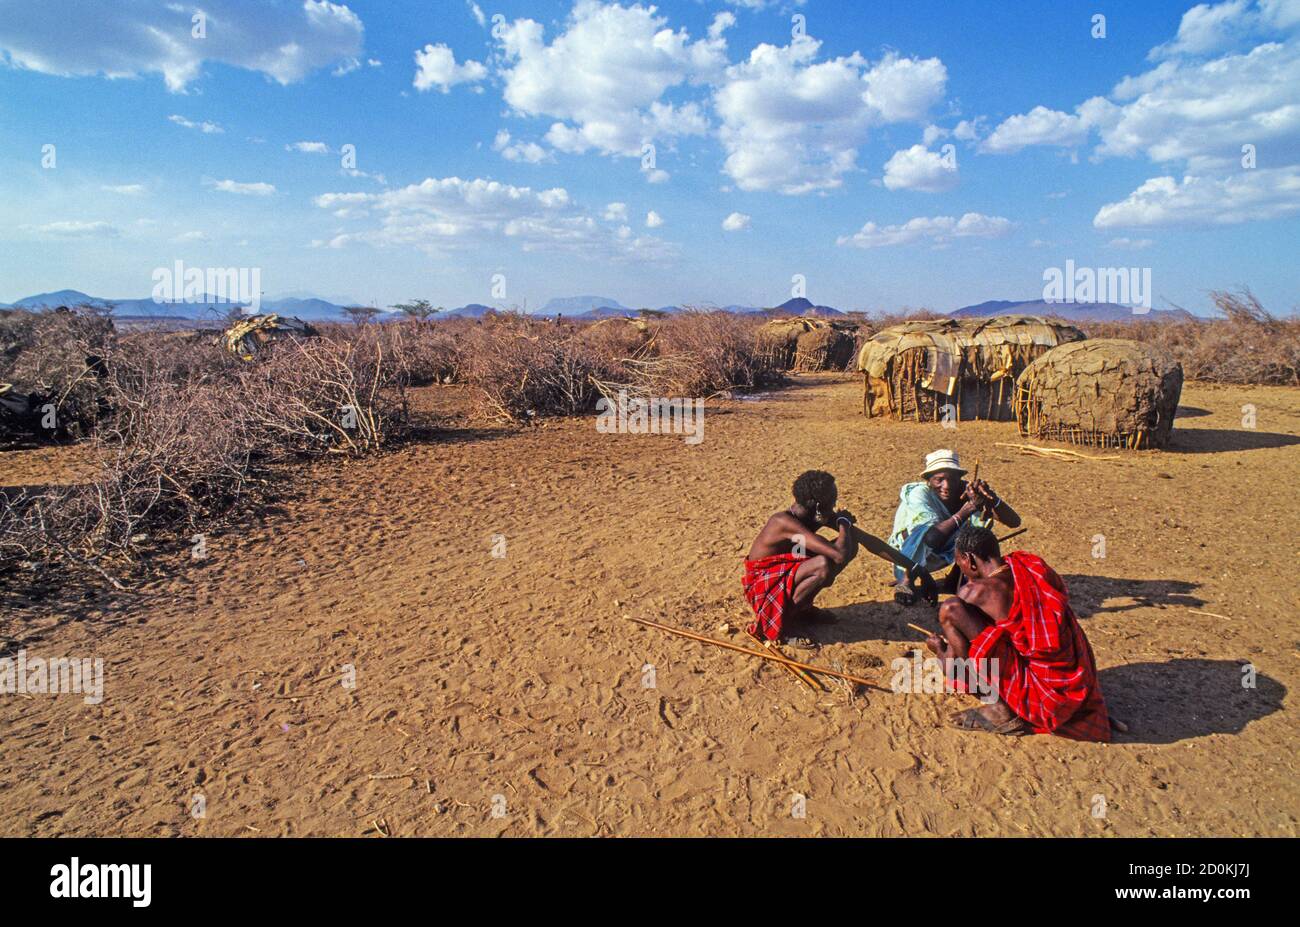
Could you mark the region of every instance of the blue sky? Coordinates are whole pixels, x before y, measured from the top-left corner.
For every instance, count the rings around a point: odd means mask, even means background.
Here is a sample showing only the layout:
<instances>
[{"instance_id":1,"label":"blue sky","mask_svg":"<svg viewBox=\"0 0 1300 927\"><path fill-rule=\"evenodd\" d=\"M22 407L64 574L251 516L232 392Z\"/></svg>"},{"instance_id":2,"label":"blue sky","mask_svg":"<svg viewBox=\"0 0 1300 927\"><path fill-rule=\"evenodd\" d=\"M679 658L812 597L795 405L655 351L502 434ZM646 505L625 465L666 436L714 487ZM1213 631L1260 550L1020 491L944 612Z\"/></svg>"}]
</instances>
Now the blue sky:
<instances>
[{"instance_id":1,"label":"blue sky","mask_svg":"<svg viewBox=\"0 0 1300 927\"><path fill-rule=\"evenodd\" d=\"M990 298L1037 298L1047 267L1151 267L1156 304L1207 311L1206 290L1249 285L1275 313L1296 308L1300 230L1300 0L1231 0L1217 4L832 2L662 2L654 6L594 2L347 2L0 0L0 303L65 286L113 298L148 296L155 267L259 267L265 294L304 293L383 304L420 296L449 307L471 302L538 308L550 297L594 292L637 306L696 303L771 305L789 298L797 274L813 301L847 309L952 308ZM1253 167L1243 163L1243 145L1255 145Z\"/></svg>"}]
</instances>

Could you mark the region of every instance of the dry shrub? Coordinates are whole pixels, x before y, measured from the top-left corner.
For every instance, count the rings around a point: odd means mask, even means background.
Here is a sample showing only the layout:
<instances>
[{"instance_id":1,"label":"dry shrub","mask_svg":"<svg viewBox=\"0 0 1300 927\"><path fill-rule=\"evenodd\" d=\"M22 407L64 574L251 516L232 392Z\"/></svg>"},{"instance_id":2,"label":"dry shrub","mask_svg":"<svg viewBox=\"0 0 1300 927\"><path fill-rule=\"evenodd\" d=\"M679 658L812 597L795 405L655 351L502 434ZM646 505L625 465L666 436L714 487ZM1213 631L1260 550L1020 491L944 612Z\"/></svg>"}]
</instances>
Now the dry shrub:
<instances>
[{"instance_id":1,"label":"dry shrub","mask_svg":"<svg viewBox=\"0 0 1300 927\"><path fill-rule=\"evenodd\" d=\"M1181 364L1187 379L1222 383L1245 384L1300 385L1300 318L1278 318L1267 312L1251 292L1246 288L1239 292L1213 291L1210 298L1225 318L1171 322L1155 322L1135 317L1134 321L1079 324L1089 338L1120 338L1136 340L1162 348Z\"/></svg>"},{"instance_id":2,"label":"dry shrub","mask_svg":"<svg viewBox=\"0 0 1300 927\"><path fill-rule=\"evenodd\" d=\"M371 326L349 330L352 337L280 338L251 363L235 361L213 344L146 333L108 351L102 385L111 414L100 422L91 440L101 469L93 479L71 487L27 487L0 494L0 561L68 561L104 572L103 564L132 559L133 538L142 533L191 528L246 501L251 488L268 486L279 465L305 455L329 453L362 454L381 447L401 413L403 382L386 364L382 333Z\"/></svg>"},{"instance_id":3,"label":"dry shrub","mask_svg":"<svg viewBox=\"0 0 1300 927\"><path fill-rule=\"evenodd\" d=\"M578 331L567 325L542 323L513 315L478 326L466 336L461 362L466 381L479 389L486 411L516 422L528 422L545 415L571 415L591 410L599 393L596 382L617 378L618 366L606 363L594 346L581 337Z\"/></svg>"},{"instance_id":4,"label":"dry shrub","mask_svg":"<svg viewBox=\"0 0 1300 927\"><path fill-rule=\"evenodd\" d=\"M408 386L423 386L435 383L451 383L463 380L461 340L466 330L466 320L458 319L443 321L400 319L386 322L380 326L373 326L373 335L381 344L390 368L388 376L391 382L400 382ZM350 327L333 326L336 335L350 336L355 330Z\"/></svg>"},{"instance_id":5,"label":"dry shrub","mask_svg":"<svg viewBox=\"0 0 1300 927\"><path fill-rule=\"evenodd\" d=\"M466 330L460 342L460 362L465 381L479 390L485 412L516 422L529 422L545 416L591 413L599 396L613 397L621 389L636 397L707 397L723 391L769 385L780 381L780 371L755 351L755 321L724 312L685 311L641 326L624 322L579 327L572 324L504 313Z\"/></svg>"},{"instance_id":6,"label":"dry shrub","mask_svg":"<svg viewBox=\"0 0 1300 927\"><path fill-rule=\"evenodd\" d=\"M112 323L104 314L88 308L35 312L20 310L0 310L0 381L13 384L14 392L32 397L38 405L54 405L57 437L75 439L89 433L102 411L102 398L98 380L100 371L99 362L115 339Z\"/></svg>"},{"instance_id":7,"label":"dry shrub","mask_svg":"<svg viewBox=\"0 0 1300 927\"><path fill-rule=\"evenodd\" d=\"M580 330L582 338L597 356L609 358L626 358L639 359L652 356L656 349L658 333L661 327L661 322L636 318L611 318L598 321Z\"/></svg>"},{"instance_id":8,"label":"dry shrub","mask_svg":"<svg viewBox=\"0 0 1300 927\"><path fill-rule=\"evenodd\" d=\"M706 397L733 389L750 389L773 385L782 382L782 372L755 349L757 320L721 311L687 311L671 316L663 325L657 338L659 369L649 370L645 378L646 394L661 397Z\"/></svg>"}]
</instances>

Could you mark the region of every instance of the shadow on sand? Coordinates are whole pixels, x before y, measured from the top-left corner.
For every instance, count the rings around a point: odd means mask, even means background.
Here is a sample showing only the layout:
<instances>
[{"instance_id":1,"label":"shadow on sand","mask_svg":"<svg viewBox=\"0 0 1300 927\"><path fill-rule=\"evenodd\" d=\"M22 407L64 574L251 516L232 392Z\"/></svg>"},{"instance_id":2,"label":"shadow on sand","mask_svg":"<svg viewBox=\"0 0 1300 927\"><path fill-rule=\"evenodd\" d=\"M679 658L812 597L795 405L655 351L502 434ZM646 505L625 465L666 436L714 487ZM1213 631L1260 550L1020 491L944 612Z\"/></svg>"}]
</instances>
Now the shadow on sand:
<instances>
[{"instance_id":1,"label":"shadow on sand","mask_svg":"<svg viewBox=\"0 0 1300 927\"><path fill-rule=\"evenodd\" d=\"M1292 446L1300 443L1300 438L1289 434L1244 430L1201 428L1182 429L1175 427L1168 445L1165 450L1174 452L1195 453L1235 452Z\"/></svg>"},{"instance_id":2,"label":"shadow on sand","mask_svg":"<svg viewBox=\"0 0 1300 927\"><path fill-rule=\"evenodd\" d=\"M1149 607L1176 607L1199 608L1206 604L1204 600L1192 594L1200 585L1183 580L1137 579L1074 574L1062 576L1068 590L1072 606L1081 620L1096 614L1122 612Z\"/></svg>"},{"instance_id":3,"label":"shadow on sand","mask_svg":"<svg viewBox=\"0 0 1300 927\"><path fill-rule=\"evenodd\" d=\"M1110 712L1129 726L1129 732L1116 735L1116 742L1123 743L1165 744L1212 734L1233 734L1241 732L1249 723L1280 710L1287 690L1280 682L1261 673L1256 674L1253 688L1243 686L1245 662L1191 658L1171 660L1163 663L1143 662L1100 669L1100 684Z\"/></svg>"},{"instance_id":4,"label":"shadow on sand","mask_svg":"<svg viewBox=\"0 0 1300 927\"><path fill-rule=\"evenodd\" d=\"M851 643L873 640L900 640L920 643L923 639L918 632L908 627L909 623L938 630L936 609L923 604L905 607L887 600L864 602L825 609L839 620L835 625L806 624L792 618L788 632L795 636L807 637L820 644ZM1082 620L1101 613L1116 613L1151 607L1201 608L1207 603L1193 593L1199 584L1181 580L1135 579L1075 574L1063 576L1077 615Z\"/></svg>"}]
</instances>

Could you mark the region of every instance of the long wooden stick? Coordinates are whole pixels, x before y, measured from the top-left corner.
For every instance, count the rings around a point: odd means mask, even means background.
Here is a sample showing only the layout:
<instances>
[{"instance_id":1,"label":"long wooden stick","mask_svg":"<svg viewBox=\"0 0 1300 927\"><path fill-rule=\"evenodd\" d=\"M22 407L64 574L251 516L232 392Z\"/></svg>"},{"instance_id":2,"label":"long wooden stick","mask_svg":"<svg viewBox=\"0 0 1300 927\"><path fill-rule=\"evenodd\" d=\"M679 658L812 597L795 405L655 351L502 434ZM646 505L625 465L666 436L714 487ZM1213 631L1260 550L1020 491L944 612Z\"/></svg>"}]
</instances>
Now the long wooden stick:
<instances>
[{"instance_id":1,"label":"long wooden stick","mask_svg":"<svg viewBox=\"0 0 1300 927\"><path fill-rule=\"evenodd\" d=\"M907 626L927 636L938 633L909 622L908 621Z\"/></svg>"},{"instance_id":2,"label":"long wooden stick","mask_svg":"<svg viewBox=\"0 0 1300 927\"><path fill-rule=\"evenodd\" d=\"M644 619L629 617L628 620L672 634L779 663L787 664L797 668L846 680L862 686L884 692L891 691L864 679L823 667L803 663L770 653L751 649L684 630Z\"/></svg>"},{"instance_id":3,"label":"long wooden stick","mask_svg":"<svg viewBox=\"0 0 1300 927\"><path fill-rule=\"evenodd\" d=\"M808 673L788 664L784 664L783 668L805 685L817 692L822 689ZM758 644L769 649L783 657L786 655L773 643L765 641L746 629L746 634Z\"/></svg>"},{"instance_id":4,"label":"long wooden stick","mask_svg":"<svg viewBox=\"0 0 1300 927\"><path fill-rule=\"evenodd\" d=\"M1080 459L1099 461L1104 460L1112 460L1123 459L1118 455L1093 456L1062 448L1053 448L1022 444L1005 443L997 442L994 446L1009 447L1051 455L1062 455Z\"/></svg>"},{"instance_id":5,"label":"long wooden stick","mask_svg":"<svg viewBox=\"0 0 1300 927\"><path fill-rule=\"evenodd\" d=\"M1000 544L1017 536L1027 531L1029 527L1022 527L1014 531L1013 531L1002 537L997 539Z\"/></svg>"},{"instance_id":6,"label":"long wooden stick","mask_svg":"<svg viewBox=\"0 0 1300 927\"><path fill-rule=\"evenodd\" d=\"M812 674L789 663L782 666L790 672L816 692L824 692L829 691L823 682ZM777 655L785 659L790 659L774 641L768 641L762 645Z\"/></svg>"}]
</instances>

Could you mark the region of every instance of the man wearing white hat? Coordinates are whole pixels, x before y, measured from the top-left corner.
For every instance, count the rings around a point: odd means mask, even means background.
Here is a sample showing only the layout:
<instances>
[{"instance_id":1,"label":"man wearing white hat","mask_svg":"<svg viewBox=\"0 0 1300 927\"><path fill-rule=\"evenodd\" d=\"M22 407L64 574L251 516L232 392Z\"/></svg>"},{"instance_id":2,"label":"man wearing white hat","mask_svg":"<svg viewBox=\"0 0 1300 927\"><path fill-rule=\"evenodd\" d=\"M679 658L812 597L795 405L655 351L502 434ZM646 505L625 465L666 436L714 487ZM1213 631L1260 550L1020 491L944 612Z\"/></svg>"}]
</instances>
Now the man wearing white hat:
<instances>
[{"instance_id":1,"label":"man wearing white hat","mask_svg":"<svg viewBox=\"0 0 1300 927\"><path fill-rule=\"evenodd\" d=\"M889 543L933 574L953 566L955 557L954 539L959 528L967 522L984 527L990 527L995 520L1013 528L1020 525L1020 516L993 491L986 481L977 479L969 482L961 478L968 472L961 467L957 453L950 449L939 449L927 455L920 481L903 485ZM898 583L894 599L902 604L912 604L916 599L908 589L904 571L896 566L895 577ZM954 569L939 583L940 591L954 592L959 573Z\"/></svg>"}]
</instances>

